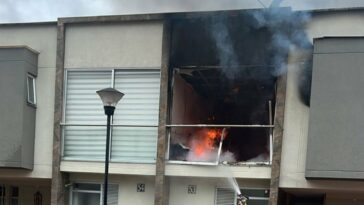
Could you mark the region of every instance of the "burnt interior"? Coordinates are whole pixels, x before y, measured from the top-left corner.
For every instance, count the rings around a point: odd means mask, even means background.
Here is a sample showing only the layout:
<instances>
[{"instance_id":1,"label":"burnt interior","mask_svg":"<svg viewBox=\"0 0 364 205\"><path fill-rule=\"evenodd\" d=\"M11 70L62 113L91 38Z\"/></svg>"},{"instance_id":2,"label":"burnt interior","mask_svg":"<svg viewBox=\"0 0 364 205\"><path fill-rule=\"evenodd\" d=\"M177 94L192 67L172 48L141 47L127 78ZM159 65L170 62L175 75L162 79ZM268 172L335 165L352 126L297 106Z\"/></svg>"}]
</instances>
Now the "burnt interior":
<instances>
[{"instance_id":1,"label":"burnt interior","mask_svg":"<svg viewBox=\"0 0 364 205\"><path fill-rule=\"evenodd\" d=\"M274 69L272 58L275 52L271 45L273 36L268 27L257 26L258 22L251 14L242 12L238 13L228 13L224 12L215 14L194 16L186 18L176 18L172 20L172 30L170 64L170 124L211 124L234 125L270 125L269 102L271 102L271 116L274 120L276 77L272 74ZM258 162L269 162L269 136L271 132L270 128L227 128L222 151L232 153L235 159L230 158L222 159L231 162L253 161ZM175 160L190 161L187 156L191 146L191 140L196 137L194 133L205 128L181 127L171 128L170 141L169 160ZM221 46L231 42L230 50L221 50ZM222 44L217 44L219 35L212 32L222 32ZM220 139L214 140L214 146L217 150Z\"/></svg>"}]
</instances>

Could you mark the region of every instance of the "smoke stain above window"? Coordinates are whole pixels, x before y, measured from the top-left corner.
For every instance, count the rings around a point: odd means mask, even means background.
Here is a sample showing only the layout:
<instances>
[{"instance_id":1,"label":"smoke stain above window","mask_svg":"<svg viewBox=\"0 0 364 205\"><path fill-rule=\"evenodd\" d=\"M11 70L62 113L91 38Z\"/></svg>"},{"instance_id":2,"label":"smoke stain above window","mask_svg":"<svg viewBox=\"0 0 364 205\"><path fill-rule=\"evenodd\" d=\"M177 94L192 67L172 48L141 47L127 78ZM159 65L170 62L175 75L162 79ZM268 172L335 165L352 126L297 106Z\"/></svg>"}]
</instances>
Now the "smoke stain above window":
<instances>
[{"instance_id":1,"label":"smoke stain above window","mask_svg":"<svg viewBox=\"0 0 364 205\"><path fill-rule=\"evenodd\" d=\"M169 162L205 162L213 164L224 163L233 164L243 162L249 162L269 164L271 160L272 135L277 78L286 72L288 51L293 46L300 47L309 46L301 27L307 16L292 13L290 10L283 9L278 12L274 10L267 11L216 13L183 19L177 18L172 21L172 38L170 66L170 84L169 109L170 113L169 138ZM297 18L296 25L291 25L292 21L285 18ZM293 35L292 30L297 31ZM305 41L300 41L301 37Z\"/></svg>"}]
</instances>

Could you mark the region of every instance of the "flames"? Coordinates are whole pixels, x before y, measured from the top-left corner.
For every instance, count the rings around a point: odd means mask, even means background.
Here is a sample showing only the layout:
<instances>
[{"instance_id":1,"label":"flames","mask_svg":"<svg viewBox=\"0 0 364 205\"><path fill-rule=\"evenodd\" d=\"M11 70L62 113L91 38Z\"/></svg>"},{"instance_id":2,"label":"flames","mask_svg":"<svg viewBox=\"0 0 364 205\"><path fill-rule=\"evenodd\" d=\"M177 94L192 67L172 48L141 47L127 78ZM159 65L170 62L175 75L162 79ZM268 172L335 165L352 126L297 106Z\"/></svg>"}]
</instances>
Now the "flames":
<instances>
[{"instance_id":1,"label":"flames","mask_svg":"<svg viewBox=\"0 0 364 205\"><path fill-rule=\"evenodd\" d=\"M209 155L215 151L216 147L216 143L220 141L223 131L222 129L218 129L212 128L213 129L204 128L197 131L194 135L194 137L193 142L191 147L193 153L196 158L202 159L206 158L207 155Z\"/></svg>"}]
</instances>

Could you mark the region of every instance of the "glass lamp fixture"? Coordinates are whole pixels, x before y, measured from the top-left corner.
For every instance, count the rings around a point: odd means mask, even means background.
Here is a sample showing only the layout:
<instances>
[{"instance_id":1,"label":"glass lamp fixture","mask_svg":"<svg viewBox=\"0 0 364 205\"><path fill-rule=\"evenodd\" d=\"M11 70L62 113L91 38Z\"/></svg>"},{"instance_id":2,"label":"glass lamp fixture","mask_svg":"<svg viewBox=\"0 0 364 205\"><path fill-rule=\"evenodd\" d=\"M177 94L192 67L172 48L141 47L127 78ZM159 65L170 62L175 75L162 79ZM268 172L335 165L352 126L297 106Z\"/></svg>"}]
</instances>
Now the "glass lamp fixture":
<instances>
[{"instance_id":1,"label":"glass lamp fixture","mask_svg":"<svg viewBox=\"0 0 364 205\"><path fill-rule=\"evenodd\" d=\"M113 88L106 88L96 91L96 92L100 97L103 103L106 115L113 115L113 113L115 109L116 104L119 102L124 95L123 93Z\"/></svg>"}]
</instances>

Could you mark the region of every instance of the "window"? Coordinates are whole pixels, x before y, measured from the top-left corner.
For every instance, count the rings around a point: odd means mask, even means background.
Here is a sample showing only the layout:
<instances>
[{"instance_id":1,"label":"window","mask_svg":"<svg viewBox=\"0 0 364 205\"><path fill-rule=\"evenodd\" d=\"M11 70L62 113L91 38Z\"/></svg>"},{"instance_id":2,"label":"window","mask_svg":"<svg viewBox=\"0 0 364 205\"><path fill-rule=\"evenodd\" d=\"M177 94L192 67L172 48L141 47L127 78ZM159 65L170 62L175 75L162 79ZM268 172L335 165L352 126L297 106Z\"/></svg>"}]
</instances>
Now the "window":
<instances>
[{"instance_id":1,"label":"window","mask_svg":"<svg viewBox=\"0 0 364 205\"><path fill-rule=\"evenodd\" d=\"M240 190L242 195L248 197L248 199L247 204L252 205L267 205L269 200L269 189L258 189L251 188L247 189L242 189ZM216 194L215 205L237 205L237 196L233 190L232 189L224 188L217 188L216 190Z\"/></svg>"},{"instance_id":2,"label":"window","mask_svg":"<svg viewBox=\"0 0 364 205\"><path fill-rule=\"evenodd\" d=\"M71 198L70 196L71 205L101 205L102 203L102 197L103 189L102 184L80 183L74 183L71 189ZM118 203L118 185L116 184L109 184L108 189L108 205L117 205Z\"/></svg>"},{"instance_id":3,"label":"window","mask_svg":"<svg viewBox=\"0 0 364 205\"><path fill-rule=\"evenodd\" d=\"M5 186L4 185L0 185L0 205L5 205L6 191Z\"/></svg>"},{"instance_id":4,"label":"window","mask_svg":"<svg viewBox=\"0 0 364 205\"><path fill-rule=\"evenodd\" d=\"M18 205L19 197L19 188L17 187L11 187L11 205Z\"/></svg>"},{"instance_id":5,"label":"window","mask_svg":"<svg viewBox=\"0 0 364 205\"><path fill-rule=\"evenodd\" d=\"M95 91L108 87L113 87L119 90L125 94L117 106L112 121L111 144L111 149L110 160L116 162L155 163L157 140L157 133L159 109L159 97L160 71L156 69L149 69L125 70L88 71L68 70L66 74L65 103L64 121L63 128L63 160L78 160L103 161L105 153L106 116L105 116L102 103Z\"/></svg>"},{"instance_id":6,"label":"window","mask_svg":"<svg viewBox=\"0 0 364 205\"><path fill-rule=\"evenodd\" d=\"M0 185L0 205L18 205L19 203L19 189L18 187L10 186Z\"/></svg>"},{"instance_id":7,"label":"window","mask_svg":"<svg viewBox=\"0 0 364 205\"><path fill-rule=\"evenodd\" d=\"M35 77L33 75L29 74L27 76L27 102L33 105L36 105L36 99L35 82Z\"/></svg>"},{"instance_id":8,"label":"window","mask_svg":"<svg viewBox=\"0 0 364 205\"><path fill-rule=\"evenodd\" d=\"M169 95L169 116L167 127L169 144L168 151L169 163L184 164L215 165L222 162L232 165L258 164L269 165L272 159L272 141L273 135L277 77L283 73L288 51L280 48L278 60L273 33L267 25L257 27L252 13L242 12L232 16L223 12L212 16L208 15L199 15L194 18L172 20L171 45L170 66ZM260 15L259 11L253 14Z\"/></svg>"}]
</instances>

